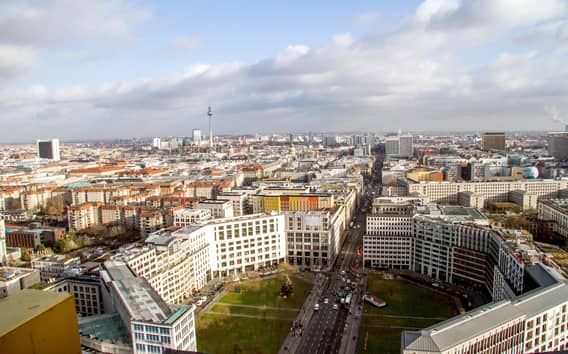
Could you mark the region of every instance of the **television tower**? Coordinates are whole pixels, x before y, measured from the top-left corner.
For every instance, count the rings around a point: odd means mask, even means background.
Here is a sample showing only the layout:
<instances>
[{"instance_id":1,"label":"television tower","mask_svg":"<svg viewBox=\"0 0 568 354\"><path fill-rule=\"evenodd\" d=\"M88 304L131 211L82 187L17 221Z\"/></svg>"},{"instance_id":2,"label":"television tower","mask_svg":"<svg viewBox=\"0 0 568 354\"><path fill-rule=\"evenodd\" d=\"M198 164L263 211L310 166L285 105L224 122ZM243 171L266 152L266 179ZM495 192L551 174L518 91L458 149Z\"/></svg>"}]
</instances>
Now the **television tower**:
<instances>
[{"instance_id":1,"label":"television tower","mask_svg":"<svg viewBox=\"0 0 568 354\"><path fill-rule=\"evenodd\" d=\"M207 114L209 118L209 148L212 149L213 147L213 124L212 119L213 115L212 110L210 105L209 105Z\"/></svg>"}]
</instances>

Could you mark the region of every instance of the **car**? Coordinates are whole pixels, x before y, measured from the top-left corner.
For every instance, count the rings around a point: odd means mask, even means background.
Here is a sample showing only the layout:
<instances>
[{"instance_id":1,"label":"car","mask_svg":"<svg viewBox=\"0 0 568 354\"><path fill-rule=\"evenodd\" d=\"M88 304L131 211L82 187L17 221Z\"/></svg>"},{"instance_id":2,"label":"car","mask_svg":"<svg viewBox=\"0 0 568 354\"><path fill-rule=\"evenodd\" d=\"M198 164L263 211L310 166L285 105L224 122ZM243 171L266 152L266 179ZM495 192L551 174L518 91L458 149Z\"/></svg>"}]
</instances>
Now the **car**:
<instances>
[{"instance_id":1,"label":"car","mask_svg":"<svg viewBox=\"0 0 568 354\"><path fill-rule=\"evenodd\" d=\"M314 311L318 311L319 309L319 305L317 302L314 306Z\"/></svg>"},{"instance_id":2,"label":"car","mask_svg":"<svg viewBox=\"0 0 568 354\"><path fill-rule=\"evenodd\" d=\"M204 301L205 300L199 299L196 303L197 306L199 306L203 305Z\"/></svg>"},{"instance_id":3,"label":"car","mask_svg":"<svg viewBox=\"0 0 568 354\"><path fill-rule=\"evenodd\" d=\"M324 300L324 304L328 304L329 302L328 298L325 298Z\"/></svg>"},{"instance_id":4,"label":"car","mask_svg":"<svg viewBox=\"0 0 568 354\"><path fill-rule=\"evenodd\" d=\"M333 310L338 310L338 305L336 304L333 305Z\"/></svg>"}]
</instances>

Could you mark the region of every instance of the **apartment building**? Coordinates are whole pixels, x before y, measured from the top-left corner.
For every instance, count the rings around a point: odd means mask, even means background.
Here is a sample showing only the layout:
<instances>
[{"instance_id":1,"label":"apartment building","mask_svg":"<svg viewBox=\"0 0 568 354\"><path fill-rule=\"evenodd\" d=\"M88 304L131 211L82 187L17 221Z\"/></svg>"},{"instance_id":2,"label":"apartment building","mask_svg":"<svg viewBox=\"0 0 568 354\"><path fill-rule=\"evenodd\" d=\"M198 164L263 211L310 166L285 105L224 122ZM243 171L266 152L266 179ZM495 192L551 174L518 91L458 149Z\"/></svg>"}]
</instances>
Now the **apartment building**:
<instances>
[{"instance_id":1,"label":"apartment building","mask_svg":"<svg viewBox=\"0 0 568 354\"><path fill-rule=\"evenodd\" d=\"M84 204L72 205L68 207L68 223L70 231L76 231L88 228L99 224L100 222L99 211L100 203L82 203Z\"/></svg>"},{"instance_id":2,"label":"apartment building","mask_svg":"<svg viewBox=\"0 0 568 354\"><path fill-rule=\"evenodd\" d=\"M402 335L402 354L460 354L471 353L490 354L556 352L568 349L568 283L563 279L556 281L551 285L541 287L511 300L504 300L488 304L475 309L463 315L458 316L418 331L404 331Z\"/></svg>"},{"instance_id":3,"label":"apartment building","mask_svg":"<svg viewBox=\"0 0 568 354\"><path fill-rule=\"evenodd\" d=\"M568 238L568 199L553 199L549 200L540 200L538 203L538 219L546 221L553 221L553 231L554 231L566 238Z\"/></svg>"},{"instance_id":4,"label":"apartment building","mask_svg":"<svg viewBox=\"0 0 568 354\"><path fill-rule=\"evenodd\" d=\"M146 236L167 226L166 220L164 220L164 216L160 210L154 210L150 211L145 211L141 212L139 216L140 224L140 234L142 238L146 237Z\"/></svg>"}]
</instances>

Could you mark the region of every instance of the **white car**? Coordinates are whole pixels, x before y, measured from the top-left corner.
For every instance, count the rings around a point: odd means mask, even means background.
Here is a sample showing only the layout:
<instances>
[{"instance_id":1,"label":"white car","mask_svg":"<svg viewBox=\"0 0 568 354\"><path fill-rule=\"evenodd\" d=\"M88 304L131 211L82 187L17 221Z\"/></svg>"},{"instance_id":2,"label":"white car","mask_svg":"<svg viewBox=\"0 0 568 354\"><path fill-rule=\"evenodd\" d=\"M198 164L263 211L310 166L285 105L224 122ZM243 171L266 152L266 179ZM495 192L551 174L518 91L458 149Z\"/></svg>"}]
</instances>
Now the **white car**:
<instances>
[{"instance_id":1,"label":"white car","mask_svg":"<svg viewBox=\"0 0 568 354\"><path fill-rule=\"evenodd\" d=\"M336 304L333 305L333 310L337 310L338 309L338 305Z\"/></svg>"},{"instance_id":2,"label":"white car","mask_svg":"<svg viewBox=\"0 0 568 354\"><path fill-rule=\"evenodd\" d=\"M329 302L328 298L325 298L324 300L324 304L328 304Z\"/></svg>"},{"instance_id":3,"label":"white car","mask_svg":"<svg viewBox=\"0 0 568 354\"><path fill-rule=\"evenodd\" d=\"M314 306L314 311L318 311L319 309L319 305L317 302Z\"/></svg>"}]
</instances>

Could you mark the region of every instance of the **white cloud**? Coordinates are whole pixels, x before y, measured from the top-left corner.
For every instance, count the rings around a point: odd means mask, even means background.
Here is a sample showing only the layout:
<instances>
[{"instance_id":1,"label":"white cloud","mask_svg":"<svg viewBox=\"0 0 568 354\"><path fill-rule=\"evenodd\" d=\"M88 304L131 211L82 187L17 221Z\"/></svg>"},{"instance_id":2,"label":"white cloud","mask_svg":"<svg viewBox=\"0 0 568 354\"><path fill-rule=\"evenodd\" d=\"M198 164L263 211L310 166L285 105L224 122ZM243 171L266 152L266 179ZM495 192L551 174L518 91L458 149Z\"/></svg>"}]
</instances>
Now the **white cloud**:
<instances>
[{"instance_id":1,"label":"white cloud","mask_svg":"<svg viewBox=\"0 0 568 354\"><path fill-rule=\"evenodd\" d=\"M6 45L0 44L0 81L18 76L34 66L37 60L37 51L32 48L10 45Z\"/></svg>"},{"instance_id":2,"label":"white cloud","mask_svg":"<svg viewBox=\"0 0 568 354\"><path fill-rule=\"evenodd\" d=\"M358 14L355 18L355 22L358 24L368 24L376 21L378 17L378 13L374 12L365 12Z\"/></svg>"},{"instance_id":3,"label":"white cloud","mask_svg":"<svg viewBox=\"0 0 568 354\"><path fill-rule=\"evenodd\" d=\"M169 47L176 49L181 49L185 50L197 48L201 43L201 41L199 37L195 36L179 36L170 42Z\"/></svg>"},{"instance_id":4,"label":"white cloud","mask_svg":"<svg viewBox=\"0 0 568 354\"><path fill-rule=\"evenodd\" d=\"M95 55L87 52L92 48L106 48L131 43L134 39L132 32L133 27L147 20L152 15L149 9L140 7L127 0L76 1L72 0L33 0L29 1L7 0L0 2L0 44L4 49L3 58L9 57L12 53L17 52L21 54L22 62L18 63L8 60L0 62L1 69L0 78L3 72L20 74L31 68L43 51L64 48L69 45L77 45L84 48L81 57L87 57Z\"/></svg>"},{"instance_id":5,"label":"white cloud","mask_svg":"<svg viewBox=\"0 0 568 354\"><path fill-rule=\"evenodd\" d=\"M464 0L427 0L418 7L416 14L416 19L438 29L450 28L462 30L479 29L504 29L532 25L539 22L556 18L565 15L567 7L564 0Z\"/></svg>"},{"instance_id":6,"label":"white cloud","mask_svg":"<svg viewBox=\"0 0 568 354\"><path fill-rule=\"evenodd\" d=\"M218 132L225 133L286 130L292 131L412 129L545 129L540 120L543 105L555 105L568 112L568 67L564 64L568 49L558 43L545 52L527 42L510 50L505 48L491 60L477 63L474 69L460 62L460 49L488 43L509 29L520 32L555 22L556 12L562 9L556 1L543 0L545 9L532 14L514 9L516 2L501 1L445 2L425 1L417 10L413 19L401 24L399 30L370 34L360 39L347 33L335 35L328 42L317 46L291 45L271 57L252 63L195 64L164 77L112 82L103 85L63 87L49 90L42 87L25 90L5 90L0 92L0 107L3 111L2 123L16 117L21 122L31 121L38 111L43 122L51 113L58 118L49 125L42 125L42 132L101 136L181 134L206 123L204 112L208 104L212 104L217 113ZM462 28L453 27L459 18L464 22ZM0 139L12 138L0 133ZM475 43L465 40L475 38Z\"/></svg>"}]
</instances>

